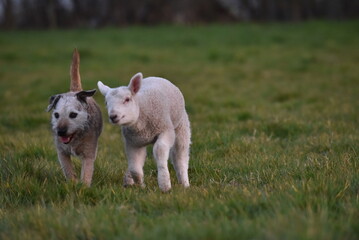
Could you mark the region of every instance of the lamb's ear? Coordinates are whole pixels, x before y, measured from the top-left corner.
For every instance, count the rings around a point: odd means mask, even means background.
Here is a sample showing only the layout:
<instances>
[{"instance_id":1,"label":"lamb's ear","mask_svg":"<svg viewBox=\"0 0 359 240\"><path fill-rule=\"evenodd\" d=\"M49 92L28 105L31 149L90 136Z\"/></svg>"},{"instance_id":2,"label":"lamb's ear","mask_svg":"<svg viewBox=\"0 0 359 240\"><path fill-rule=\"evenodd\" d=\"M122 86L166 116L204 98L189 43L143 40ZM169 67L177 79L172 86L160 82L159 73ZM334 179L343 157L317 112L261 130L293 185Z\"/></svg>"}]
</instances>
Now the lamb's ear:
<instances>
[{"instance_id":1,"label":"lamb's ear","mask_svg":"<svg viewBox=\"0 0 359 240\"><path fill-rule=\"evenodd\" d=\"M96 89L92 89L94 90L85 91L81 91L76 94L77 99L81 102L86 102L86 98L88 97L92 97L96 92Z\"/></svg>"},{"instance_id":2,"label":"lamb's ear","mask_svg":"<svg viewBox=\"0 0 359 240\"><path fill-rule=\"evenodd\" d=\"M133 96L134 95L139 91L139 90L141 86L141 82L143 77L142 73L138 73L134 75L130 81L129 86L128 86Z\"/></svg>"},{"instance_id":3,"label":"lamb's ear","mask_svg":"<svg viewBox=\"0 0 359 240\"><path fill-rule=\"evenodd\" d=\"M54 108L55 108L57 103L61 97L61 95L55 95L51 96L49 100L49 104L46 110L48 112L52 110Z\"/></svg>"},{"instance_id":4,"label":"lamb's ear","mask_svg":"<svg viewBox=\"0 0 359 240\"><path fill-rule=\"evenodd\" d=\"M107 92L111 89L109 87L105 85L100 81L98 81L97 85L102 95L106 96Z\"/></svg>"}]
</instances>

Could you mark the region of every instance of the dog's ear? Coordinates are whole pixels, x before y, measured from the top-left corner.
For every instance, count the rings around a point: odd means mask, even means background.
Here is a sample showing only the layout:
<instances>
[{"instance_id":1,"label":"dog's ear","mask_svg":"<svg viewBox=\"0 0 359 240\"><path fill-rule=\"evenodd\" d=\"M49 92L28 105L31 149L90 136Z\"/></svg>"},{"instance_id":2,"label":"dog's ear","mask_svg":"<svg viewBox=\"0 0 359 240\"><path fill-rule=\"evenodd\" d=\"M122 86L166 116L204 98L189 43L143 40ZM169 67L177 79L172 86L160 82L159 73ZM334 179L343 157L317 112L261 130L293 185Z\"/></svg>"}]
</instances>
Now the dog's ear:
<instances>
[{"instance_id":1,"label":"dog's ear","mask_svg":"<svg viewBox=\"0 0 359 240\"><path fill-rule=\"evenodd\" d=\"M46 110L48 112L52 110L54 108L56 108L56 105L62 96L60 95L55 95L51 96L49 100L49 104Z\"/></svg>"},{"instance_id":2,"label":"dog's ear","mask_svg":"<svg viewBox=\"0 0 359 240\"><path fill-rule=\"evenodd\" d=\"M96 92L96 89L92 89L94 90L85 91L81 91L77 93L76 94L77 99L81 102L86 102L86 98L88 97L92 97Z\"/></svg>"},{"instance_id":3,"label":"dog's ear","mask_svg":"<svg viewBox=\"0 0 359 240\"><path fill-rule=\"evenodd\" d=\"M109 87L105 85L100 81L99 80L97 84L100 91L102 95L106 96L107 92L111 89Z\"/></svg>"}]
</instances>

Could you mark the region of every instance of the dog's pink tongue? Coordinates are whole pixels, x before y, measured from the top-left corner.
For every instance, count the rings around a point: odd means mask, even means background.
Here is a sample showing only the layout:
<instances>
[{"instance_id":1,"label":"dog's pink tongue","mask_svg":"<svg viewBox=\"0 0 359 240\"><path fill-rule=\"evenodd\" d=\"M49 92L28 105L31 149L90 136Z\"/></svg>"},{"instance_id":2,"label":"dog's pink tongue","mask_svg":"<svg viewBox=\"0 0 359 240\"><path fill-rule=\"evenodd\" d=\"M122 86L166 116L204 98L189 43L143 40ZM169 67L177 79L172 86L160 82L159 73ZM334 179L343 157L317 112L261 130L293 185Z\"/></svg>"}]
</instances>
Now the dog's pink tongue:
<instances>
[{"instance_id":1,"label":"dog's pink tongue","mask_svg":"<svg viewBox=\"0 0 359 240\"><path fill-rule=\"evenodd\" d=\"M66 143L68 143L70 141L70 137L66 136L67 137L60 137L61 142Z\"/></svg>"}]
</instances>

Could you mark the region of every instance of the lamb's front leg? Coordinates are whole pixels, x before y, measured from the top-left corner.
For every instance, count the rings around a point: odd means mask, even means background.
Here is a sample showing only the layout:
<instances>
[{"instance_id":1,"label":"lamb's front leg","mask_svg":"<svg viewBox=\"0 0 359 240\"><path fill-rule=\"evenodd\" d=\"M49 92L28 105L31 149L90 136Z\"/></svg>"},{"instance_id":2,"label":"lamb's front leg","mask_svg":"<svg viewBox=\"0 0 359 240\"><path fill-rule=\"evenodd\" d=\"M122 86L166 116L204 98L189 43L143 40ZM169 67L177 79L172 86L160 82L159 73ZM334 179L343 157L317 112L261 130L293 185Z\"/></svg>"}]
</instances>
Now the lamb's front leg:
<instances>
[{"instance_id":1,"label":"lamb's front leg","mask_svg":"<svg viewBox=\"0 0 359 240\"><path fill-rule=\"evenodd\" d=\"M144 176L143 172L143 168L146 156L146 147L135 147L128 143L126 143L126 152L128 163L128 168L125 174L124 179L124 186L130 186L136 184L141 185L139 186L144 187L144 181L143 176Z\"/></svg>"},{"instance_id":2,"label":"lamb's front leg","mask_svg":"<svg viewBox=\"0 0 359 240\"><path fill-rule=\"evenodd\" d=\"M158 172L158 183L160 188L163 192L167 192L171 189L170 174L169 176L168 164L169 152L174 143L175 138L175 134L173 130L171 131L167 131L159 135L157 140L155 144L154 143L153 151L154 157L156 160Z\"/></svg>"}]
</instances>

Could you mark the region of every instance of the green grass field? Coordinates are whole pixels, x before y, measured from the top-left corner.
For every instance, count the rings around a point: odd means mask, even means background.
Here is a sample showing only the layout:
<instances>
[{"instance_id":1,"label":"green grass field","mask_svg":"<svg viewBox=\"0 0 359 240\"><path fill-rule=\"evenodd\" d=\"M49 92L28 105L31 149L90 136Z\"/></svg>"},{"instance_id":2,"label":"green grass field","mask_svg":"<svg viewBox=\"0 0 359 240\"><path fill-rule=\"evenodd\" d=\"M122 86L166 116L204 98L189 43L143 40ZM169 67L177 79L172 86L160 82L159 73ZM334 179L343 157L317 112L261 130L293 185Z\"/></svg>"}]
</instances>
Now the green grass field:
<instances>
[{"instance_id":1,"label":"green grass field","mask_svg":"<svg viewBox=\"0 0 359 240\"><path fill-rule=\"evenodd\" d=\"M132 27L120 29L0 32L0 239L241 239L359 239L359 21L342 22L317 22L277 24L239 24L184 27L180 26ZM181 89L185 97L192 128L192 142L189 174L192 187L183 190L176 182L175 175L171 165L172 191L167 194L161 193L157 185L156 168L150 148L145 168L146 189L122 187L122 178L127 166L119 129L108 122L103 97L98 92L95 98L101 106L105 120L103 133L100 140L92 188L66 183L58 162L50 128L50 114L45 111L50 95L68 91L71 56L75 46L80 50L82 80L84 89L94 89L98 79L112 87L127 84L131 76L140 71L146 76L161 76L169 79ZM80 170L80 160L74 159L78 174Z\"/></svg>"}]
</instances>

